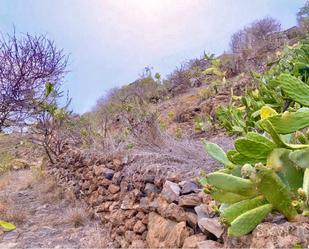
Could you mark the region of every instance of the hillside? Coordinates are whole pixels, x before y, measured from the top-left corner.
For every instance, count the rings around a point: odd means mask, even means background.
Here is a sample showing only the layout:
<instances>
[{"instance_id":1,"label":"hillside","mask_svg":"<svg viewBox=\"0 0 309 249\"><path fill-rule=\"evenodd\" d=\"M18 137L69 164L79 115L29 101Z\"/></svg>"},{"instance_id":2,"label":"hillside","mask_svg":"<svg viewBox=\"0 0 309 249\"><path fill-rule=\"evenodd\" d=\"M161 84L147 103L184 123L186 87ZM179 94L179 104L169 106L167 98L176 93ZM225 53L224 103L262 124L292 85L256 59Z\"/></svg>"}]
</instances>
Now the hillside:
<instances>
[{"instance_id":1,"label":"hillside","mask_svg":"<svg viewBox=\"0 0 309 249\"><path fill-rule=\"evenodd\" d=\"M1 42L7 45L7 65L0 72L8 70L9 79L0 81L0 97L3 96L0 108L0 248L242 248L304 248L309 246L308 221L309 199L309 68L308 3L298 13L298 25L282 32L279 22L269 17L253 22L236 33L231 38L230 51L220 55L206 54L183 64L165 78L148 66L136 81L112 90L97 101L96 107L81 116L70 110L70 97L64 104L61 86L66 72L67 58L47 37L26 35L20 41L15 35ZM27 67L27 74L22 70Z\"/></svg>"}]
</instances>

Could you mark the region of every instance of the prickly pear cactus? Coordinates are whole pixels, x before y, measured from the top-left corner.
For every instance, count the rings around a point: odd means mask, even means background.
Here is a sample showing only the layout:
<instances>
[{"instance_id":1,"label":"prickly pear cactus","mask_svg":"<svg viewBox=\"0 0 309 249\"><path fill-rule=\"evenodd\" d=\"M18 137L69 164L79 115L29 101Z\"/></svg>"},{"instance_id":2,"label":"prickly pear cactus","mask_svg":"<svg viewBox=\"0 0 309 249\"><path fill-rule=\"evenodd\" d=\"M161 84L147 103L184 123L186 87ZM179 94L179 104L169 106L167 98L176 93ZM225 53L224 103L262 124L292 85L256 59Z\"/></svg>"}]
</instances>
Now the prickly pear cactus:
<instances>
[{"instance_id":1,"label":"prickly pear cactus","mask_svg":"<svg viewBox=\"0 0 309 249\"><path fill-rule=\"evenodd\" d=\"M228 174L223 173L219 172L215 172L210 174L207 176L207 183L215 188L234 193L239 195L248 196L254 196L256 193L256 191L253 184L250 180Z\"/></svg>"},{"instance_id":2,"label":"prickly pear cactus","mask_svg":"<svg viewBox=\"0 0 309 249\"><path fill-rule=\"evenodd\" d=\"M288 134L292 133L309 126L309 112L308 108L304 109L300 109L296 112L286 112L282 114L269 117L267 119L271 124L276 132L279 134ZM262 120L257 123L259 124L265 122L263 118Z\"/></svg>"},{"instance_id":3,"label":"prickly pear cactus","mask_svg":"<svg viewBox=\"0 0 309 249\"><path fill-rule=\"evenodd\" d=\"M221 215L223 222L230 224L239 216L244 213L252 209L267 203L266 199L262 196L258 196L256 197L251 199L247 199L236 203L231 205L224 209Z\"/></svg>"},{"instance_id":4,"label":"prickly pear cactus","mask_svg":"<svg viewBox=\"0 0 309 249\"><path fill-rule=\"evenodd\" d=\"M285 74L282 74L276 79L274 83L280 86L284 93L291 99L300 104L304 106L309 106L309 86L304 83L304 82L292 75L284 73Z\"/></svg>"},{"instance_id":5,"label":"prickly pear cactus","mask_svg":"<svg viewBox=\"0 0 309 249\"><path fill-rule=\"evenodd\" d=\"M266 204L261 206L260 206L250 210L242 214L235 219L233 221L228 229L228 235L232 237L237 237L245 235L253 230L257 225L263 221L272 210L273 208L272 204Z\"/></svg>"},{"instance_id":6,"label":"prickly pear cactus","mask_svg":"<svg viewBox=\"0 0 309 249\"><path fill-rule=\"evenodd\" d=\"M287 149L281 148L277 148L279 149L274 149L270 155L269 156L267 162L267 167L271 168L272 169L276 172L277 172L282 181L288 186L290 190L295 192L302 186L303 180L303 170L297 166L294 161L293 162L290 158L291 151Z\"/></svg>"},{"instance_id":7,"label":"prickly pear cactus","mask_svg":"<svg viewBox=\"0 0 309 249\"><path fill-rule=\"evenodd\" d=\"M227 157L224 151L217 145L213 143L209 142L205 140L202 142L204 143L204 147L207 153L211 155L214 159L221 163L226 167L234 167L234 165Z\"/></svg>"},{"instance_id":8,"label":"prickly pear cactus","mask_svg":"<svg viewBox=\"0 0 309 249\"><path fill-rule=\"evenodd\" d=\"M253 138L252 133L251 136L249 134L247 137L238 139L235 142L235 147L238 152L243 155L247 157L252 158L259 160L265 160L269 154L276 146L273 142L266 138L261 135L255 134Z\"/></svg>"},{"instance_id":9,"label":"prickly pear cactus","mask_svg":"<svg viewBox=\"0 0 309 249\"><path fill-rule=\"evenodd\" d=\"M256 168L258 180L257 183L257 187L262 194L264 195L268 202L272 204L274 208L284 215L287 219L291 220L297 216L297 210L293 207L292 202L292 197L291 193L286 185L282 181L278 175L272 170L262 165L258 165L254 168Z\"/></svg>"}]
</instances>

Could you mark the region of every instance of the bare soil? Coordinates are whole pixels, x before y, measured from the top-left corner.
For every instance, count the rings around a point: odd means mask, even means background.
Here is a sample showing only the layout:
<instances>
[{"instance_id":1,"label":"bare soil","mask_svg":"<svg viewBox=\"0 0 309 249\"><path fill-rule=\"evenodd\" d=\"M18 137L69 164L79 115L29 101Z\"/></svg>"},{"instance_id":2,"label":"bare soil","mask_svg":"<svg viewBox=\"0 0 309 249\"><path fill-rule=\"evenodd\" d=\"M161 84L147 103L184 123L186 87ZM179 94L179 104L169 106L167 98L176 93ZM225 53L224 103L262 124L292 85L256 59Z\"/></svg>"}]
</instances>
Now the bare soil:
<instances>
[{"instance_id":1,"label":"bare soil","mask_svg":"<svg viewBox=\"0 0 309 249\"><path fill-rule=\"evenodd\" d=\"M57 187L52 179L45 177L38 178L29 168L28 170L14 171L0 177L0 215L0 219L8 219L16 224L17 228L15 231L5 232L0 235L0 248L99 248L108 247L107 232L103 230L99 223L89 218L86 208L80 203L68 192L64 192Z\"/></svg>"}]
</instances>

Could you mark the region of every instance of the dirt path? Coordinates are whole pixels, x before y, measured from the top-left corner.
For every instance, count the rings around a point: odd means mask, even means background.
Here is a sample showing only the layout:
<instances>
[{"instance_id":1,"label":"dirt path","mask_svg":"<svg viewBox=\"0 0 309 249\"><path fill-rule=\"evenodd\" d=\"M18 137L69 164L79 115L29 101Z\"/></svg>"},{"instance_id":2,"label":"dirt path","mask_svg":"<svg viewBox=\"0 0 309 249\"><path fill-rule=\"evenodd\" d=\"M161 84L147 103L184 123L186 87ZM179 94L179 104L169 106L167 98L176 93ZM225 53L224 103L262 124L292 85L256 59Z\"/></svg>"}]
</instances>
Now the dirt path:
<instances>
[{"instance_id":1,"label":"dirt path","mask_svg":"<svg viewBox=\"0 0 309 249\"><path fill-rule=\"evenodd\" d=\"M0 236L0 248L96 248L100 248L108 246L106 232L101 229L99 224L89 218L86 209L67 192L64 192L56 186L55 182L51 179L46 177L35 177L35 175L31 170L14 171L4 176L0 177L0 218L15 223L17 227L16 231L2 233Z\"/></svg>"}]
</instances>

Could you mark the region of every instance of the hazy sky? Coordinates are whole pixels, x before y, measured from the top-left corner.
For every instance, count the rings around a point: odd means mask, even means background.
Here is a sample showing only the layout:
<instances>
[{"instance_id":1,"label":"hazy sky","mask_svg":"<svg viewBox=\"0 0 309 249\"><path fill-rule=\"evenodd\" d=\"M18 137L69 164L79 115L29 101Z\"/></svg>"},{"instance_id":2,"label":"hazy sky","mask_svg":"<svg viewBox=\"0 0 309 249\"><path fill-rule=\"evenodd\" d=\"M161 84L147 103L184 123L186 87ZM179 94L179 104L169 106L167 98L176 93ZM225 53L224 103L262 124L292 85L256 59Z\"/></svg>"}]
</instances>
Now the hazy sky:
<instances>
[{"instance_id":1,"label":"hazy sky","mask_svg":"<svg viewBox=\"0 0 309 249\"><path fill-rule=\"evenodd\" d=\"M64 89L68 90L73 99L72 106L74 111L82 113L89 110L95 103L97 98L103 95L108 89L134 81L141 72L144 67L150 65L154 67L154 71L165 75L170 72L186 59L198 57L205 51L219 54L228 48L230 36L245 25L259 18L270 16L278 19L282 24L282 28L287 28L296 24L295 14L305 1L301 0L0 0L0 31L12 33L14 24L18 32L25 32L43 34L56 41L58 47L64 48L65 52L71 54L70 73L67 78Z\"/></svg>"}]
</instances>

